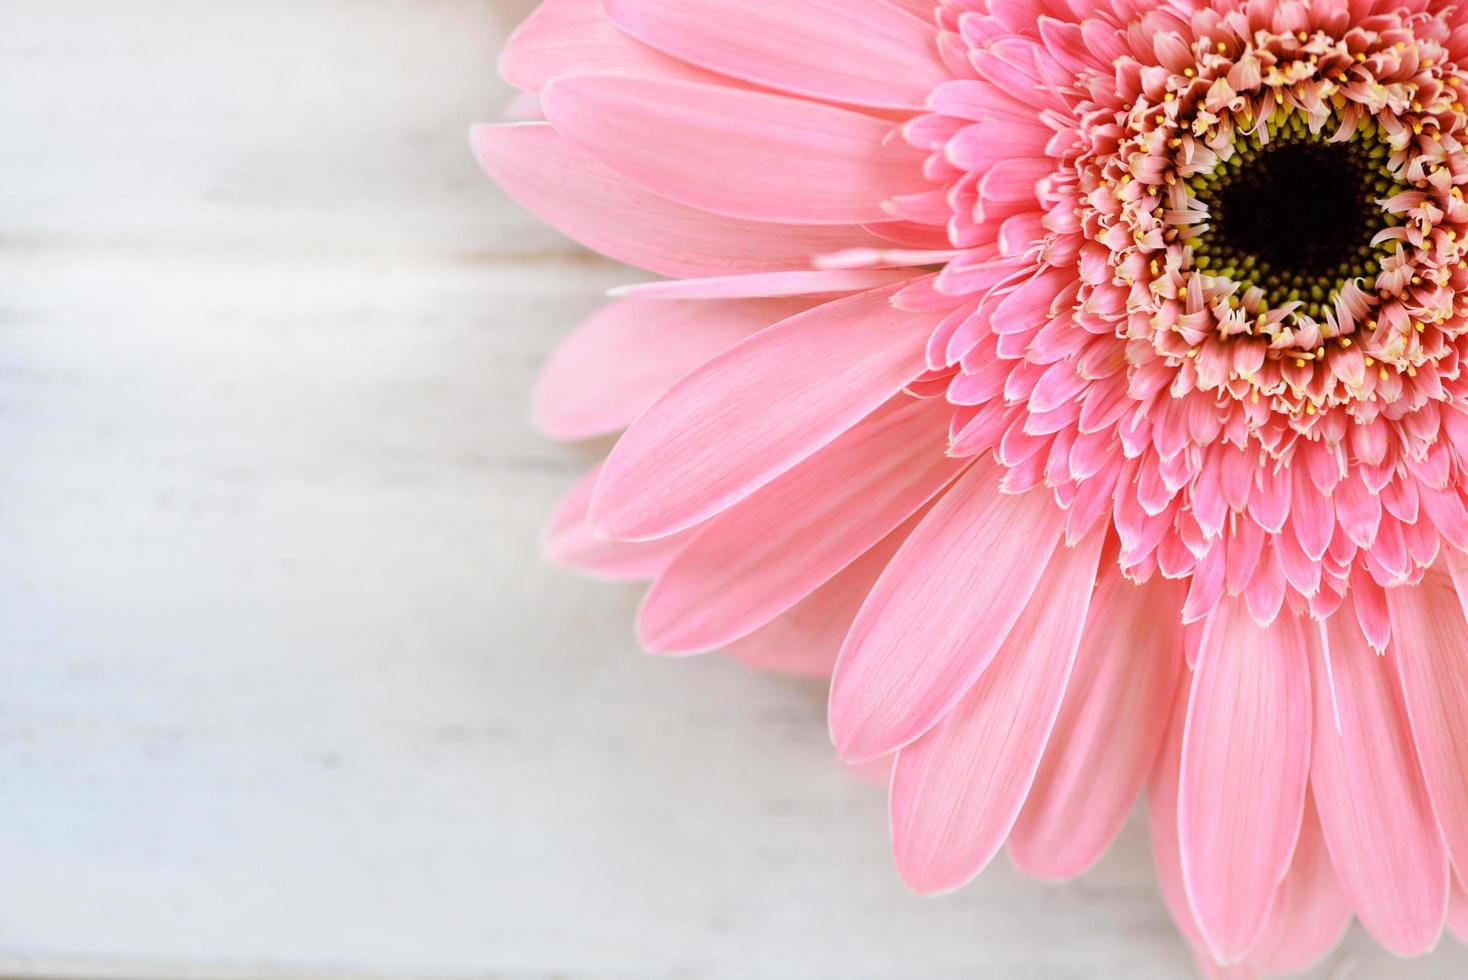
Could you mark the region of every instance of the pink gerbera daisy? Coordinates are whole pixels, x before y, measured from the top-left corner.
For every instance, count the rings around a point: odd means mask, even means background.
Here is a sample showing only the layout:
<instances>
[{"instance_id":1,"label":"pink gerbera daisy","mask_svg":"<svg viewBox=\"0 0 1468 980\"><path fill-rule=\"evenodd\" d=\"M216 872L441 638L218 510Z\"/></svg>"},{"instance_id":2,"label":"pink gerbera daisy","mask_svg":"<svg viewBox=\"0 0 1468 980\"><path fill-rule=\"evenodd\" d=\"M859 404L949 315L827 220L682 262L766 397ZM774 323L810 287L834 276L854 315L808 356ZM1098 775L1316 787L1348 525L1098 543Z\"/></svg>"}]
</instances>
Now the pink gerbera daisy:
<instances>
[{"instance_id":1,"label":"pink gerbera daisy","mask_svg":"<svg viewBox=\"0 0 1468 980\"><path fill-rule=\"evenodd\" d=\"M531 210L596 250L670 278L626 288L557 352L540 389L538 417L550 433L573 440L627 429L608 459L561 507L550 546L563 561L612 578L653 578L639 621L643 644L660 654L726 650L750 664L831 677L830 723L840 757L889 769L893 845L901 878L919 892L953 889L977 874L1005 844L1019 867L1042 878L1072 878L1098 860L1145 785L1157 867L1171 911L1205 963L1247 972L1298 970L1332 947L1353 913L1386 949L1414 956L1468 919L1456 875L1468 871L1468 383L1459 364L1468 338L1468 7L1429 0L548 0L509 44L502 67L509 81L538 96L543 121L476 129L472 142L489 173Z\"/></svg>"}]
</instances>

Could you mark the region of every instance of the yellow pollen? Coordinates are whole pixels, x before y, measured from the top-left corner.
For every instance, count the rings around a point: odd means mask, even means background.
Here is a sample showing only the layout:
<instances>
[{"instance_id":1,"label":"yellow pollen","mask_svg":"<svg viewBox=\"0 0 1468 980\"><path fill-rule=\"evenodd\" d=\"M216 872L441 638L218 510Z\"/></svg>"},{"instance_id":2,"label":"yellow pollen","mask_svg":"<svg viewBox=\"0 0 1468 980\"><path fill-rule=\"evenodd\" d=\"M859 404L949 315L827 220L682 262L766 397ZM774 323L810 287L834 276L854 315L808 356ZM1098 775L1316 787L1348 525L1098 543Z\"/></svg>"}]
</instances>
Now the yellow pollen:
<instances>
[{"instance_id":1,"label":"yellow pollen","mask_svg":"<svg viewBox=\"0 0 1468 980\"><path fill-rule=\"evenodd\" d=\"M1219 53L1223 53L1227 51L1227 47L1225 43L1219 41L1216 45L1216 49Z\"/></svg>"},{"instance_id":2,"label":"yellow pollen","mask_svg":"<svg viewBox=\"0 0 1468 980\"><path fill-rule=\"evenodd\" d=\"M1379 372L1379 378L1384 381L1389 379L1389 375L1388 371L1384 368L1381 368Z\"/></svg>"},{"instance_id":3,"label":"yellow pollen","mask_svg":"<svg viewBox=\"0 0 1468 980\"><path fill-rule=\"evenodd\" d=\"M1364 362L1367 367L1374 366L1375 362L1374 358L1367 356L1364 358Z\"/></svg>"},{"instance_id":4,"label":"yellow pollen","mask_svg":"<svg viewBox=\"0 0 1468 980\"><path fill-rule=\"evenodd\" d=\"M1307 415L1313 415L1317 414L1317 408L1312 404L1306 406L1306 411Z\"/></svg>"},{"instance_id":5,"label":"yellow pollen","mask_svg":"<svg viewBox=\"0 0 1468 980\"><path fill-rule=\"evenodd\" d=\"M1341 337L1341 344L1343 348L1349 348L1353 344L1352 340L1348 337Z\"/></svg>"}]
</instances>

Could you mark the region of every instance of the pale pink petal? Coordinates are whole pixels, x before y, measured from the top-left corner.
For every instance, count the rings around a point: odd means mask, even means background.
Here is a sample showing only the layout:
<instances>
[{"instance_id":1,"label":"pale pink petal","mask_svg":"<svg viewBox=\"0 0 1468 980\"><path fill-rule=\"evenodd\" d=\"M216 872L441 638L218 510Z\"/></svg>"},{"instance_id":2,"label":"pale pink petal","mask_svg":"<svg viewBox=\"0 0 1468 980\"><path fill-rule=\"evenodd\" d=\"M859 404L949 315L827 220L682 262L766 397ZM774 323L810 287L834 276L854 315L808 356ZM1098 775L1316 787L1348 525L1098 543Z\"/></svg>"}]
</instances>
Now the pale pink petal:
<instances>
[{"instance_id":1,"label":"pale pink petal","mask_svg":"<svg viewBox=\"0 0 1468 980\"><path fill-rule=\"evenodd\" d=\"M889 284L906 282L917 277L911 269L883 270L802 270L735 276L639 283L616 287L608 291L609 296L648 299L727 299L826 295L863 291Z\"/></svg>"},{"instance_id":2,"label":"pale pink petal","mask_svg":"<svg viewBox=\"0 0 1468 980\"><path fill-rule=\"evenodd\" d=\"M693 64L772 88L838 102L879 107L921 109L932 90L952 77L938 55L935 23L920 21L882 0L651 0L605 0L606 12L613 22L637 39Z\"/></svg>"},{"instance_id":3,"label":"pale pink petal","mask_svg":"<svg viewBox=\"0 0 1468 980\"><path fill-rule=\"evenodd\" d=\"M534 418L541 429L557 439L576 440L605 435L623 429L686 373L761 329L803 311L812 304L805 300L755 300L700 303L623 300L604 306L557 348L540 378L534 400Z\"/></svg>"},{"instance_id":4,"label":"pale pink petal","mask_svg":"<svg viewBox=\"0 0 1468 980\"><path fill-rule=\"evenodd\" d=\"M1104 531L1098 529L1076 547L1057 550L1039 585L990 666L960 702L935 728L899 752L891 790L891 821L896 863L905 883L919 893L957 888L978 873L997 853L1019 813L1059 709L1091 599Z\"/></svg>"},{"instance_id":5,"label":"pale pink petal","mask_svg":"<svg viewBox=\"0 0 1468 980\"><path fill-rule=\"evenodd\" d=\"M749 636L729 645L726 652L735 659L754 669L779 671L803 676L830 678L840 648L861 605L892 557L921 519L920 512L795 606ZM876 761L886 766L883 776L890 775L892 758Z\"/></svg>"},{"instance_id":6,"label":"pale pink petal","mask_svg":"<svg viewBox=\"0 0 1468 980\"><path fill-rule=\"evenodd\" d=\"M1418 586L1387 589L1393 637L1389 654L1396 662L1412 731L1429 795L1450 857L1457 869L1468 867L1468 629L1460 599L1468 590L1468 570L1463 557L1451 548L1447 555L1451 576L1430 570Z\"/></svg>"},{"instance_id":7,"label":"pale pink petal","mask_svg":"<svg viewBox=\"0 0 1468 980\"><path fill-rule=\"evenodd\" d=\"M895 761L895 756L885 756L867 762L854 764L850 763L839 763L854 777L863 782L886 789L890 785L892 771Z\"/></svg>"},{"instance_id":8,"label":"pale pink petal","mask_svg":"<svg viewBox=\"0 0 1468 980\"><path fill-rule=\"evenodd\" d=\"M1214 966L1211 955L1207 951L1189 903L1183 877L1178 838L1178 802L1179 774L1190 690L1186 674L1171 703L1160 707L1165 719L1164 738L1148 780L1146 792L1146 808L1154 868L1165 903L1176 926L1204 966Z\"/></svg>"},{"instance_id":9,"label":"pale pink petal","mask_svg":"<svg viewBox=\"0 0 1468 980\"><path fill-rule=\"evenodd\" d=\"M880 204L886 199L928 187L921 173L921 155L902 140L890 140L891 123L844 109L783 96L715 86L612 75L580 74L554 79L542 92L542 106L556 130L614 171L664 197L717 214L749 220L815 224L878 222L889 217Z\"/></svg>"},{"instance_id":10,"label":"pale pink petal","mask_svg":"<svg viewBox=\"0 0 1468 980\"><path fill-rule=\"evenodd\" d=\"M593 500L593 523L607 536L628 541L672 534L722 511L797 464L856 424L923 372L923 347L933 315L900 311L891 305L892 289L883 289L822 305L757 334L684 377L633 424L611 454Z\"/></svg>"},{"instance_id":11,"label":"pale pink petal","mask_svg":"<svg viewBox=\"0 0 1468 980\"><path fill-rule=\"evenodd\" d=\"M553 515L545 536L545 549L552 562L610 581L639 581L653 579L668 565L692 536L692 532L643 543L609 542L595 536L587 520L588 506L601 469L600 465L583 477L562 500Z\"/></svg>"},{"instance_id":12,"label":"pale pink petal","mask_svg":"<svg viewBox=\"0 0 1468 980\"><path fill-rule=\"evenodd\" d=\"M1311 781L1330 855L1356 914L1378 942L1398 956L1415 956L1434 947L1441 929L1448 888L1447 855L1433 815L1392 665L1371 650L1350 613L1333 615L1323 627L1329 659L1316 659L1312 666L1315 711Z\"/></svg>"},{"instance_id":13,"label":"pale pink petal","mask_svg":"<svg viewBox=\"0 0 1468 980\"><path fill-rule=\"evenodd\" d=\"M506 192L547 223L581 243L612 258L670 277L695 277L808 268L813 255L877 242L872 234L856 226L814 227L770 224L715 216L662 198L625 180L570 145L547 124L524 123L473 128L470 141L481 164Z\"/></svg>"},{"instance_id":14,"label":"pale pink petal","mask_svg":"<svg viewBox=\"0 0 1468 980\"><path fill-rule=\"evenodd\" d=\"M716 649L752 632L795 604L889 534L956 477L969 461L945 457L949 408L941 401L900 395L826 447L725 512L709 521L658 579L642 605L638 631L644 647L654 652L695 652Z\"/></svg>"},{"instance_id":15,"label":"pale pink petal","mask_svg":"<svg viewBox=\"0 0 1468 980\"><path fill-rule=\"evenodd\" d=\"M1258 980L1259 972L1245 963L1220 968L1205 944L1188 902L1188 891L1183 884L1182 856L1177 848L1177 771L1182 763L1183 731L1188 714L1189 684L1179 684L1173 702L1164 708L1167 732L1147 783L1147 825L1152 847L1152 862L1167 910L1192 952L1200 976L1213 980Z\"/></svg>"},{"instance_id":16,"label":"pale pink petal","mask_svg":"<svg viewBox=\"0 0 1468 980\"><path fill-rule=\"evenodd\" d=\"M996 489L1002 471L989 460L979 460L942 498L901 549L864 605L845 644L833 680L829 712L831 731L839 756L855 761L886 754L907 744L937 723L979 678L1024 610L1061 536L1064 515L1043 492L1007 496Z\"/></svg>"},{"instance_id":17,"label":"pale pink petal","mask_svg":"<svg viewBox=\"0 0 1468 980\"><path fill-rule=\"evenodd\" d=\"M1308 775L1311 713L1309 655L1317 647L1301 619L1287 613L1268 628L1258 626L1240 597L1224 597L1206 622L1190 697L1179 787L1179 842L1188 897L1206 944L1222 966L1241 961L1260 934L1272 894L1286 871L1298 835Z\"/></svg>"},{"instance_id":18,"label":"pale pink petal","mask_svg":"<svg viewBox=\"0 0 1468 980\"><path fill-rule=\"evenodd\" d=\"M694 80L715 80L717 76L655 50L618 29L606 16L601 0L545 0L520 26L508 40L499 61L500 74L512 85L536 93L554 76L579 71L608 71Z\"/></svg>"},{"instance_id":19,"label":"pale pink petal","mask_svg":"<svg viewBox=\"0 0 1468 980\"><path fill-rule=\"evenodd\" d=\"M930 22L934 20L935 12L942 0L884 0L889 4L906 11L910 14L920 18L925 22Z\"/></svg>"},{"instance_id":20,"label":"pale pink petal","mask_svg":"<svg viewBox=\"0 0 1468 980\"><path fill-rule=\"evenodd\" d=\"M1179 616L1186 588L1156 575L1145 585L1133 585L1115 567L1102 571L1064 701L1031 791L1009 840L1010 856L1023 871L1042 878L1060 879L1078 876L1098 860L1122 826L1151 769L1163 736L1184 660L1184 643Z\"/></svg>"},{"instance_id":21,"label":"pale pink petal","mask_svg":"<svg viewBox=\"0 0 1468 980\"><path fill-rule=\"evenodd\" d=\"M1262 935L1247 959L1248 965L1270 975L1299 973L1316 964L1340 943L1351 922L1351 908L1337 878L1321 832L1315 803L1308 794L1299 837L1288 873L1273 898L1269 918Z\"/></svg>"}]
</instances>

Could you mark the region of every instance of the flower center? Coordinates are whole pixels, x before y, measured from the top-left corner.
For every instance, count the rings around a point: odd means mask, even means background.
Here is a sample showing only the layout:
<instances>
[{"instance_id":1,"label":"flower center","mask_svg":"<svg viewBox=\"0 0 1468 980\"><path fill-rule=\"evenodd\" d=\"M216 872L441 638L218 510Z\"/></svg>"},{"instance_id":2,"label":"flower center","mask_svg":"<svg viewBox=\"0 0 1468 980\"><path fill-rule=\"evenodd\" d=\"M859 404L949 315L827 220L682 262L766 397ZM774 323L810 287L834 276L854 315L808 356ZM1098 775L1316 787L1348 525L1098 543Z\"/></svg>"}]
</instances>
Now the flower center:
<instances>
[{"instance_id":1,"label":"flower center","mask_svg":"<svg viewBox=\"0 0 1468 980\"><path fill-rule=\"evenodd\" d=\"M1376 201L1391 194L1392 182L1371 155L1384 156L1385 148L1363 141L1333 143L1305 138L1283 140L1260 147L1247 145L1228 163L1199 180L1198 201L1208 208L1213 227L1201 236L1195 255L1206 256L1210 270L1264 290L1271 305L1296 300L1319 304L1347 279L1376 273L1371 240L1389 221Z\"/></svg>"}]
</instances>

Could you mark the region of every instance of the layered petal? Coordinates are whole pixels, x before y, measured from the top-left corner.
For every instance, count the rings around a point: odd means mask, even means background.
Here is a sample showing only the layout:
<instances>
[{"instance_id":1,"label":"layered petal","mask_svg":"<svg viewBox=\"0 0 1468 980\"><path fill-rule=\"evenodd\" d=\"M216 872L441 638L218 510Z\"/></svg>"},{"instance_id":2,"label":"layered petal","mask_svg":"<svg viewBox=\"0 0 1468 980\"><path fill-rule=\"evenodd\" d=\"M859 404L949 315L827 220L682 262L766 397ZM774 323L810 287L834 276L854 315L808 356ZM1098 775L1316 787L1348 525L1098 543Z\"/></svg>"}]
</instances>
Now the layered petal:
<instances>
[{"instance_id":1,"label":"layered petal","mask_svg":"<svg viewBox=\"0 0 1468 980\"><path fill-rule=\"evenodd\" d=\"M580 71L607 71L710 82L718 77L645 45L615 26L607 17L601 0L544 0L507 41L499 62L500 74L511 84L530 92L537 92L555 76Z\"/></svg>"},{"instance_id":2,"label":"layered petal","mask_svg":"<svg viewBox=\"0 0 1468 980\"><path fill-rule=\"evenodd\" d=\"M857 112L783 96L717 86L603 74L580 74L555 78L541 93L544 112L558 131L609 168L657 194L689 206L738 219L819 225L876 222L888 219L882 201L930 187L922 175L922 157L904 142L890 140L891 123Z\"/></svg>"},{"instance_id":3,"label":"layered petal","mask_svg":"<svg viewBox=\"0 0 1468 980\"><path fill-rule=\"evenodd\" d=\"M843 648L833 680L829 711L831 732L840 756L851 761L870 759L901 748L927 731L952 709L984 671L1024 611L1061 536L1063 516L1045 494L1006 495L996 489L1000 473L993 463L978 461L943 496L898 553L864 605Z\"/></svg>"},{"instance_id":4,"label":"layered petal","mask_svg":"<svg viewBox=\"0 0 1468 980\"><path fill-rule=\"evenodd\" d=\"M771 670L804 676L830 678L842 643L861 605L890 560L922 517L919 512L811 594L787 611L753 633L729 645L726 653L753 669ZM887 757L881 782L885 785L892 760Z\"/></svg>"},{"instance_id":5,"label":"layered petal","mask_svg":"<svg viewBox=\"0 0 1468 980\"><path fill-rule=\"evenodd\" d=\"M1339 882L1321 830L1315 802L1308 794L1299 836L1288 873L1277 889L1264 931L1248 957L1248 965L1268 975L1298 973L1316 964L1340 943L1351 922L1351 907Z\"/></svg>"},{"instance_id":6,"label":"layered petal","mask_svg":"<svg viewBox=\"0 0 1468 980\"><path fill-rule=\"evenodd\" d=\"M1433 948L1441 930L1448 889L1448 861L1417 760L1411 730L1391 663L1373 653L1350 614L1337 614L1322 625L1328 655L1311 662L1315 706L1311 781L1326 842L1341 882L1358 917L1379 943L1399 956L1415 956Z\"/></svg>"},{"instance_id":7,"label":"layered petal","mask_svg":"<svg viewBox=\"0 0 1468 980\"><path fill-rule=\"evenodd\" d=\"M551 126L539 122L474 127L470 139L480 163L505 191L544 221L579 242L610 257L670 277L691 277L801 269L809 266L812 256L851 247L868 246L879 240L864 230L853 226L811 227L782 225L720 217L663 198L626 180L565 141Z\"/></svg>"},{"instance_id":8,"label":"layered petal","mask_svg":"<svg viewBox=\"0 0 1468 980\"><path fill-rule=\"evenodd\" d=\"M1286 615L1267 628L1258 626L1241 597L1226 597L1206 622L1191 690L1181 764L1178 809L1180 854L1188 898L1204 940L1222 966L1242 961L1260 935L1274 891L1286 872L1299 830L1308 776L1311 712L1309 658L1316 646L1301 619Z\"/></svg>"},{"instance_id":9,"label":"layered petal","mask_svg":"<svg viewBox=\"0 0 1468 980\"><path fill-rule=\"evenodd\" d=\"M960 473L967 463L944 456L948 409L940 402L901 395L795 468L706 524L658 579L642 605L638 629L645 648L660 652L693 652L716 649L752 632L804 598L899 526Z\"/></svg>"},{"instance_id":10,"label":"layered petal","mask_svg":"<svg viewBox=\"0 0 1468 980\"><path fill-rule=\"evenodd\" d=\"M760 330L800 312L812 305L807 300L754 300L699 303L626 299L605 305L558 347L543 372L534 398L534 418L541 429L556 438L578 441L622 430L685 374Z\"/></svg>"},{"instance_id":11,"label":"layered petal","mask_svg":"<svg viewBox=\"0 0 1468 980\"><path fill-rule=\"evenodd\" d=\"M1393 638L1389 655L1395 659L1418 756L1439 827L1456 870L1468 867L1468 629L1460 599L1468 585L1463 559L1454 552L1447 557L1452 576L1430 571L1417 587L1394 588L1387 591Z\"/></svg>"},{"instance_id":12,"label":"layered petal","mask_svg":"<svg viewBox=\"0 0 1468 980\"><path fill-rule=\"evenodd\" d=\"M997 853L1018 815L1040 761L1063 696L1091 599L1104 531L1097 530L1075 547L1057 549L1038 587L991 664L970 691L936 727L899 752L891 786L891 819L895 858L903 880L917 892L932 892L955 888L976 875Z\"/></svg>"},{"instance_id":13,"label":"layered petal","mask_svg":"<svg viewBox=\"0 0 1468 980\"><path fill-rule=\"evenodd\" d=\"M595 536L588 521L588 511L593 491L602 469L599 464L579 480L557 506L545 535L545 546L548 557L558 564L610 581L639 581L652 579L662 572L687 543L691 535L687 533L642 543L611 541Z\"/></svg>"},{"instance_id":14,"label":"layered petal","mask_svg":"<svg viewBox=\"0 0 1468 980\"><path fill-rule=\"evenodd\" d=\"M690 63L783 91L850 104L899 109L922 109L930 92L951 77L938 54L936 25L930 17L926 23L882 0L782 0L778 5L761 0L604 0L609 19L633 37Z\"/></svg>"},{"instance_id":15,"label":"layered petal","mask_svg":"<svg viewBox=\"0 0 1468 980\"><path fill-rule=\"evenodd\" d=\"M1033 786L1009 840L1010 856L1022 870L1037 877L1059 879L1078 876L1098 860L1121 828L1152 767L1163 738L1185 656L1180 612L1186 591L1182 584L1155 577L1144 585L1133 585L1114 567L1101 573L1066 694Z\"/></svg>"},{"instance_id":16,"label":"layered petal","mask_svg":"<svg viewBox=\"0 0 1468 980\"><path fill-rule=\"evenodd\" d=\"M608 537L626 540L648 539L677 532L722 511L809 457L875 410L921 373L927 315L897 310L890 301L893 290L883 289L822 305L764 330L687 375L636 421L611 453L593 501L592 522Z\"/></svg>"}]
</instances>

